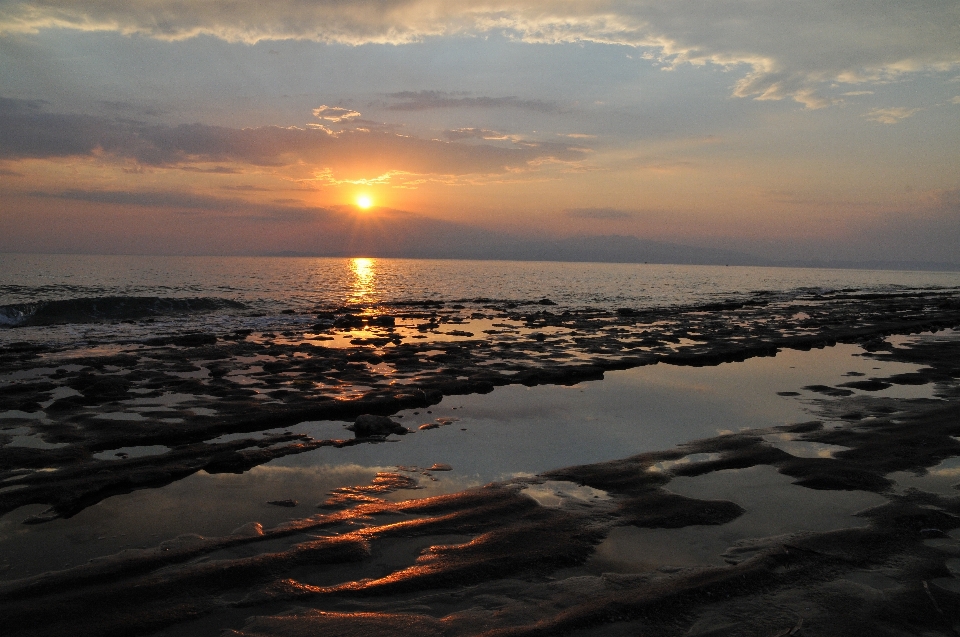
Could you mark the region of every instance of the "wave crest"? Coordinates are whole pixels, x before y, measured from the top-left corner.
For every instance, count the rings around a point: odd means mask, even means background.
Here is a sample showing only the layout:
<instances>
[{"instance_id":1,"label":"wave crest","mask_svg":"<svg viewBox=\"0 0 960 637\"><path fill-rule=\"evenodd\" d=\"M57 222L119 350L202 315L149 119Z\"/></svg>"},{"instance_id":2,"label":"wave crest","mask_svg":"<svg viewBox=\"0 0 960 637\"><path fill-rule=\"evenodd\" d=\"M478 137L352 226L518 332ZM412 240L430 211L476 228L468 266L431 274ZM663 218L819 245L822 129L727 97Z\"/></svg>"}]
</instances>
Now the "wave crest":
<instances>
[{"instance_id":1,"label":"wave crest","mask_svg":"<svg viewBox=\"0 0 960 637\"><path fill-rule=\"evenodd\" d=\"M142 297L136 296L109 296L99 297L41 301L0 306L0 327L15 327L42 326L75 323L86 323L154 317L212 311L229 308L242 309L245 305L235 300L207 297L193 298Z\"/></svg>"}]
</instances>

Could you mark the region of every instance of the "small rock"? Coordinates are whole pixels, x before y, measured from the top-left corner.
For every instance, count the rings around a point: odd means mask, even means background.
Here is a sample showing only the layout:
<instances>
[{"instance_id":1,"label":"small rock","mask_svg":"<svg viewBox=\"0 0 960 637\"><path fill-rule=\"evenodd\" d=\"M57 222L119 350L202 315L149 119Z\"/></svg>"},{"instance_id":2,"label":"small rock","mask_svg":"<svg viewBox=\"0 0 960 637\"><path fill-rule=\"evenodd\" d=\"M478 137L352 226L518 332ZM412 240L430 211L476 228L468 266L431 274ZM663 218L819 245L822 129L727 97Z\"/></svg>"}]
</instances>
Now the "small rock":
<instances>
[{"instance_id":1,"label":"small rock","mask_svg":"<svg viewBox=\"0 0 960 637\"><path fill-rule=\"evenodd\" d=\"M427 470L432 471L452 471L453 469L451 465L444 463L435 463Z\"/></svg>"},{"instance_id":2,"label":"small rock","mask_svg":"<svg viewBox=\"0 0 960 637\"><path fill-rule=\"evenodd\" d=\"M217 336L213 334L199 333L191 333L177 336L171 339L172 344L182 347L198 347L206 345L214 345L217 341Z\"/></svg>"},{"instance_id":3,"label":"small rock","mask_svg":"<svg viewBox=\"0 0 960 637\"><path fill-rule=\"evenodd\" d=\"M334 322L334 326L340 328L356 328L364 326L363 319L359 316L348 314L344 314L336 319Z\"/></svg>"},{"instance_id":4,"label":"small rock","mask_svg":"<svg viewBox=\"0 0 960 637\"><path fill-rule=\"evenodd\" d=\"M436 429L440 427L440 424L436 423L427 423L419 426L419 430L423 430Z\"/></svg>"},{"instance_id":5,"label":"small rock","mask_svg":"<svg viewBox=\"0 0 960 637\"><path fill-rule=\"evenodd\" d=\"M395 317L388 315L382 315L371 318L369 322L372 325L382 326L387 327L391 327L395 326Z\"/></svg>"},{"instance_id":6,"label":"small rock","mask_svg":"<svg viewBox=\"0 0 960 637\"><path fill-rule=\"evenodd\" d=\"M264 535L262 524L255 522L250 522L235 529L231 532L231 535L236 535L248 537L255 537Z\"/></svg>"},{"instance_id":7,"label":"small rock","mask_svg":"<svg viewBox=\"0 0 960 637\"><path fill-rule=\"evenodd\" d=\"M293 499L285 499L283 500L278 500L268 501L267 504L276 506L292 508L298 506L298 501Z\"/></svg>"},{"instance_id":8,"label":"small rock","mask_svg":"<svg viewBox=\"0 0 960 637\"><path fill-rule=\"evenodd\" d=\"M353 431L358 438L374 436L387 435L392 433L402 435L408 433L407 429L389 417L369 414L358 416L353 425L346 427L348 430Z\"/></svg>"}]
</instances>

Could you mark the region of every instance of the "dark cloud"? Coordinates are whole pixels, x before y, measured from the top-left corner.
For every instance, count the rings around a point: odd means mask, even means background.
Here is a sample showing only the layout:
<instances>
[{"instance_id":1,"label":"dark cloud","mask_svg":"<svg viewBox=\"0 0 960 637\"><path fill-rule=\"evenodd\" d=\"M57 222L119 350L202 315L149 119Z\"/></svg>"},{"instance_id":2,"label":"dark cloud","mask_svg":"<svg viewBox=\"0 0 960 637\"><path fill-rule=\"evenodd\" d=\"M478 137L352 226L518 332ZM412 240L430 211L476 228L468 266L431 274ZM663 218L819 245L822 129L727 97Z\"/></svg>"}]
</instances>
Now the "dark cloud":
<instances>
[{"instance_id":1,"label":"dark cloud","mask_svg":"<svg viewBox=\"0 0 960 637\"><path fill-rule=\"evenodd\" d=\"M611 208L576 208L574 209L568 209L564 211L567 217L582 219L609 220L618 220L635 218L639 213L635 211Z\"/></svg>"},{"instance_id":2,"label":"dark cloud","mask_svg":"<svg viewBox=\"0 0 960 637\"><path fill-rule=\"evenodd\" d=\"M240 129L202 124L168 126L127 119L70 114L45 113L37 101L5 100L0 105L0 159L46 158L99 155L134 161L145 166L183 167L199 163L228 162L277 167L302 163L322 168L362 170L366 173L396 171L420 174L493 174L524 166L531 162L548 158L571 162L583 158L584 151L562 144L546 143L507 147L477 144L466 145L393 134L385 131L354 129L333 134L325 129L270 126Z\"/></svg>"},{"instance_id":3,"label":"dark cloud","mask_svg":"<svg viewBox=\"0 0 960 637\"><path fill-rule=\"evenodd\" d=\"M221 190L228 190L244 192L276 192L276 189L256 186L246 184L244 185L225 185L221 186Z\"/></svg>"},{"instance_id":4,"label":"dark cloud","mask_svg":"<svg viewBox=\"0 0 960 637\"><path fill-rule=\"evenodd\" d=\"M442 91L404 91L390 94L386 97L401 101L386 106L388 110L401 111L414 111L451 108L514 108L534 111L544 113L560 111L556 102L540 100L524 100L514 96L496 97L481 96L477 97L470 97L464 96L460 93L450 93Z\"/></svg>"},{"instance_id":5,"label":"dark cloud","mask_svg":"<svg viewBox=\"0 0 960 637\"><path fill-rule=\"evenodd\" d=\"M101 110L115 114L122 113L127 116L138 117L158 117L163 115L163 111L151 106L145 106L128 101L100 100L97 103Z\"/></svg>"},{"instance_id":6,"label":"dark cloud","mask_svg":"<svg viewBox=\"0 0 960 637\"><path fill-rule=\"evenodd\" d=\"M192 166L182 166L181 170L200 173L219 174L238 174L242 171L236 170L238 169L222 166L217 166L208 168Z\"/></svg>"},{"instance_id":7,"label":"dark cloud","mask_svg":"<svg viewBox=\"0 0 960 637\"><path fill-rule=\"evenodd\" d=\"M293 222L312 221L329 217L331 211L321 208L310 208L282 205L288 203L303 204L298 200L288 199L274 200L274 206L260 204L239 199L170 191L146 191L68 189L54 192L35 191L27 194L37 198L87 202L114 206L156 208L171 212L197 212L207 216L236 218L251 221L274 221Z\"/></svg>"},{"instance_id":8,"label":"dark cloud","mask_svg":"<svg viewBox=\"0 0 960 637\"><path fill-rule=\"evenodd\" d=\"M953 189L938 192L935 197L939 206L945 211L956 212L960 212L960 189Z\"/></svg>"},{"instance_id":9,"label":"dark cloud","mask_svg":"<svg viewBox=\"0 0 960 637\"><path fill-rule=\"evenodd\" d=\"M161 191L109 191L95 190L69 189L55 192L31 192L31 196L98 203L104 204L185 209L220 210L238 206L246 206L245 202L239 200L177 192Z\"/></svg>"}]
</instances>

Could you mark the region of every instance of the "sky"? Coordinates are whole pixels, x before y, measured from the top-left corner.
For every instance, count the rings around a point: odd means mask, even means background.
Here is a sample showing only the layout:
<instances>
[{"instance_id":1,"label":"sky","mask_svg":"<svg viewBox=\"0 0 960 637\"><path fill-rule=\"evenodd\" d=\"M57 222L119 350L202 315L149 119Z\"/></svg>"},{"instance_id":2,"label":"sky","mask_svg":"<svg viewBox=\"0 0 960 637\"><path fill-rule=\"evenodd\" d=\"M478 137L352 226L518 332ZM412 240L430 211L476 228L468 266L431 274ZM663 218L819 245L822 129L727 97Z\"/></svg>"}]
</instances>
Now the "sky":
<instances>
[{"instance_id":1,"label":"sky","mask_svg":"<svg viewBox=\"0 0 960 637\"><path fill-rule=\"evenodd\" d=\"M521 237L560 238L581 235L618 235L795 260L960 262L960 3L955 0L510 0L277 0L267 3L250 0L0 0L0 251L183 254L247 254L327 250L344 229L412 220L419 233L458 224Z\"/></svg>"}]
</instances>

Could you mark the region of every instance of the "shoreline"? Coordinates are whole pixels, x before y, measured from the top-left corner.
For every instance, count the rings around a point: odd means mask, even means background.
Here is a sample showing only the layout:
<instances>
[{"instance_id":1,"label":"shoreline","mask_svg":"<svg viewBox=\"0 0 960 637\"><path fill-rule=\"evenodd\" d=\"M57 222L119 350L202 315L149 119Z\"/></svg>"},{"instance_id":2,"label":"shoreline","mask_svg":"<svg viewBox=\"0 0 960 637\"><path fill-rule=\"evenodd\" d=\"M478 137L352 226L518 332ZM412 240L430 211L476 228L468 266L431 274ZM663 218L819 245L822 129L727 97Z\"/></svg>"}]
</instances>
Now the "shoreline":
<instances>
[{"instance_id":1,"label":"shoreline","mask_svg":"<svg viewBox=\"0 0 960 637\"><path fill-rule=\"evenodd\" d=\"M5 419L28 428L42 443L33 447L0 447L0 479L12 477L10 472L52 467L62 468L55 475L31 474L18 479L19 489L0 493L0 515L27 504L46 503L51 508L35 522L72 514L108 495L167 484L202 469L210 473L243 471L273 459L326 446L341 447L383 439L379 436L319 440L295 435L212 443L218 436L282 428L313 420L351 420L363 414L391 415L403 409L430 407L446 396L489 392L503 385L571 384L603 378L604 372L654 364L707 366L773 355L780 349L808 350L843 342L869 345L888 335L960 327L960 299L954 294L932 292L923 294L844 294L783 304L761 300L679 308L554 313L544 308L524 315L509 308L492 306L482 318L468 307L400 315L329 313L315 332L287 336L195 334L162 336L112 356L74 357L26 345L4 348L3 362L10 371L44 369L38 380L9 383L0 389L0 410L19 410L25 417ZM155 444L177 449L172 455L111 461L108 476L94 453ZM459 327L471 320L502 321L481 340ZM344 332L352 347L335 350L310 337L332 338ZM449 337L451 332L462 334L455 340L429 340L429 333ZM175 403L163 402L170 392L185 399ZM358 330L373 336L353 338Z\"/></svg>"},{"instance_id":2,"label":"shoreline","mask_svg":"<svg viewBox=\"0 0 960 637\"><path fill-rule=\"evenodd\" d=\"M249 525L226 537L185 537L35 577L0 583L0 618L28 634L61 634L68 626L40 611L53 606L70 610L69 631L75 634L152 634L170 625L180 634L213 634L211 621L242 635L283 635L322 630L331 635L377 630L385 634L620 634L622 630L703 636L725 630L749 634L850 634L867 625L878 634L952 634L959 594L952 560L960 556L960 497L897 489L891 474L923 471L960 454L960 342L953 333L890 344L882 335L956 323L955 309L947 306L940 315L881 322L855 330L835 325L812 334L782 335L788 326L778 323L779 341L770 341L771 327L745 351L766 356L771 342L805 347L852 340L864 346L869 356L924 366L918 372L848 381L860 394L841 386L816 388L822 420L729 434L623 459L567 468L428 499L384 500L390 494L417 497L403 474L387 473L370 484L343 490L326 503L324 512L270 529ZM880 494L886 502L861 513L854 527L738 541L722 556L728 566L703 565L603 571L596 558L615 529L689 530L726 528L750 511L734 501L671 492L670 482L708 476L720 482L764 466L793 481L781 490ZM5 502L59 497L50 520L119 493L159 487L197 471L240 471L323 442L292 433L216 444L193 442L161 456L103 461L85 460L73 451L59 451L62 467L47 478L25 474L14 481L30 486L0 493ZM885 385L936 383L937 399L888 398L869 394ZM694 356L689 351L653 354L695 364L733 355L721 346ZM825 457L790 454L771 443L771 438L832 451ZM58 451L21 449L5 458L41 458L48 464ZM101 599L120 600L108 612L99 609ZM356 437L341 442L348 446L375 441ZM832 316L848 316L847 307L837 307ZM301 606L292 616L273 614ZM838 611L838 599L853 605ZM623 365L623 356L605 365Z\"/></svg>"}]
</instances>

